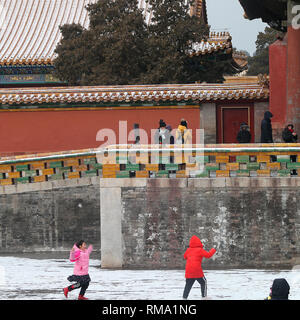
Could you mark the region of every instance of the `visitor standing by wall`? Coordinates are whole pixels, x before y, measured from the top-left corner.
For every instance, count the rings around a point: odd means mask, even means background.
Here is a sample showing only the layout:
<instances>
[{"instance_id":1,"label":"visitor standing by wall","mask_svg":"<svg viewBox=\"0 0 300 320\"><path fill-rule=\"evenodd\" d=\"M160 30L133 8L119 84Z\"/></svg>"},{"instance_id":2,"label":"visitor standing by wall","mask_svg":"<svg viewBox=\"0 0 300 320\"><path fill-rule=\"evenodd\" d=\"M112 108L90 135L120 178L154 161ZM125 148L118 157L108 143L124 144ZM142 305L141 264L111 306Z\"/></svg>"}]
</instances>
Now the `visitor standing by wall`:
<instances>
[{"instance_id":1,"label":"visitor standing by wall","mask_svg":"<svg viewBox=\"0 0 300 320\"><path fill-rule=\"evenodd\" d=\"M284 129L282 133L282 137L284 142L289 143L296 143L297 141L297 134L294 130L294 128L293 124L288 124Z\"/></svg>"},{"instance_id":2,"label":"visitor standing by wall","mask_svg":"<svg viewBox=\"0 0 300 320\"><path fill-rule=\"evenodd\" d=\"M237 141L240 143L250 143L251 141L251 134L249 128L249 127L245 122L241 123L240 130L237 135Z\"/></svg>"},{"instance_id":3,"label":"visitor standing by wall","mask_svg":"<svg viewBox=\"0 0 300 320\"><path fill-rule=\"evenodd\" d=\"M170 144L170 133L168 129L166 127L166 123L162 120L160 120L159 126L160 126L155 133L154 140L156 145L157 144L163 145L167 144Z\"/></svg>"},{"instance_id":4,"label":"visitor standing by wall","mask_svg":"<svg viewBox=\"0 0 300 320\"><path fill-rule=\"evenodd\" d=\"M188 124L186 120L185 119L181 119L181 121L176 131L176 133L175 140L176 144L191 144L192 142L192 136L190 131L188 128Z\"/></svg>"},{"instance_id":5,"label":"visitor standing by wall","mask_svg":"<svg viewBox=\"0 0 300 320\"><path fill-rule=\"evenodd\" d=\"M266 111L264 114L264 118L261 123L261 143L273 143L272 126L271 119L273 116L273 115L270 111Z\"/></svg>"}]
</instances>

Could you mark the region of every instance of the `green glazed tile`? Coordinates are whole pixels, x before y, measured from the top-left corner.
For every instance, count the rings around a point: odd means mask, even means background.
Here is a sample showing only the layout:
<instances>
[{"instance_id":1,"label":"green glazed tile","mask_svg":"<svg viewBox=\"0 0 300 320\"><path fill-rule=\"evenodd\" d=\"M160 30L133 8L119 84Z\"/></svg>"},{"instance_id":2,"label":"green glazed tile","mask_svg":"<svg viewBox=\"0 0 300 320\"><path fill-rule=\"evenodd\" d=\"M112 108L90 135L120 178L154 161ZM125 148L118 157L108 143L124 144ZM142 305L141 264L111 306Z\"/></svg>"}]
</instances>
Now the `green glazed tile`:
<instances>
[{"instance_id":1,"label":"green glazed tile","mask_svg":"<svg viewBox=\"0 0 300 320\"><path fill-rule=\"evenodd\" d=\"M293 162L291 163L287 163L287 169L299 169L300 167L300 163L298 162Z\"/></svg>"},{"instance_id":2,"label":"green glazed tile","mask_svg":"<svg viewBox=\"0 0 300 320\"><path fill-rule=\"evenodd\" d=\"M14 180L18 183L29 183L29 177L19 177L21 178L17 178Z\"/></svg>"},{"instance_id":3,"label":"green glazed tile","mask_svg":"<svg viewBox=\"0 0 300 320\"><path fill-rule=\"evenodd\" d=\"M138 165L140 164L126 164L126 169L124 170L129 171L139 171L140 166Z\"/></svg>"},{"instance_id":4,"label":"green glazed tile","mask_svg":"<svg viewBox=\"0 0 300 320\"><path fill-rule=\"evenodd\" d=\"M27 171L28 169L28 165L16 165L16 171Z\"/></svg>"},{"instance_id":5,"label":"green glazed tile","mask_svg":"<svg viewBox=\"0 0 300 320\"><path fill-rule=\"evenodd\" d=\"M58 168L57 171L59 173L65 173L70 172L71 168L72 167L60 167L62 168Z\"/></svg>"},{"instance_id":6,"label":"green glazed tile","mask_svg":"<svg viewBox=\"0 0 300 320\"><path fill-rule=\"evenodd\" d=\"M54 162L49 162L49 168L59 168L63 167L62 161L58 161Z\"/></svg>"},{"instance_id":7,"label":"green glazed tile","mask_svg":"<svg viewBox=\"0 0 300 320\"><path fill-rule=\"evenodd\" d=\"M26 177L30 177L38 175L36 174L36 170L26 170L28 171L23 171L23 176Z\"/></svg>"},{"instance_id":8,"label":"green glazed tile","mask_svg":"<svg viewBox=\"0 0 300 320\"><path fill-rule=\"evenodd\" d=\"M255 162L251 163L252 162L248 163L247 164L247 169L250 170L259 170L260 168L260 164L258 163L253 163Z\"/></svg>"},{"instance_id":9,"label":"green glazed tile","mask_svg":"<svg viewBox=\"0 0 300 320\"><path fill-rule=\"evenodd\" d=\"M249 160L249 156L247 155L238 155L240 156L236 156L236 162L243 163L247 163L251 160Z\"/></svg>"},{"instance_id":10,"label":"green glazed tile","mask_svg":"<svg viewBox=\"0 0 300 320\"><path fill-rule=\"evenodd\" d=\"M63 175L60 173L58 174L48 175L48 181L57 180L63 179Z\"/></svg>"},{"instance_id":11,"label":"green glazed tile","mask_svg":"<svg viewBox=\"0 0 300 320\"><path fill-rule=\"evenodd\" d=\"M178 170L178 164L165 164L165 170Z\"/></svg>"},{"instance_id":12,"label":"green glazed tile","mask_svg":"<svg viewBox=\"0 0 300 320\"><path fill-rule=\"evenodd\" d=\"M277 158L277 162L290 162L291 160L290 161L290 156L288 155L278 155Z\"/></svg>"},{"instance_id":13,"label":"green glazed tile","mask_svg":"<svg viewBox=\"0 0 300 320\"><path fill-rule=\"evenodd\" d=\"M102 169L103 167L103 165L98 163L93 163L95 164L90 164L90 168L93 169Z\"/></svg>"},{"instance_id":14,"label":"green glazed tile","mask_svg":"<svg viewBox=\"0 0 300 320\"><path fill-rule=\"evenodd\" d=\"M91 176L97 176L98 174L98 173L97 169L93 169L95 170L83 171L81 173L82 176L88 176L86 177Z\"/></svg>"},{"instance_id":15,"label":"green glazed tile","mask_svg":"<svg viewBox=\"0 0 300 320\"><path fill-rule=\"evenodd\" d=\"M130 176L130 172L128 171L121 171L116 173L116 178L130 177L128 176Z\"/></svg>"}]
</instances>

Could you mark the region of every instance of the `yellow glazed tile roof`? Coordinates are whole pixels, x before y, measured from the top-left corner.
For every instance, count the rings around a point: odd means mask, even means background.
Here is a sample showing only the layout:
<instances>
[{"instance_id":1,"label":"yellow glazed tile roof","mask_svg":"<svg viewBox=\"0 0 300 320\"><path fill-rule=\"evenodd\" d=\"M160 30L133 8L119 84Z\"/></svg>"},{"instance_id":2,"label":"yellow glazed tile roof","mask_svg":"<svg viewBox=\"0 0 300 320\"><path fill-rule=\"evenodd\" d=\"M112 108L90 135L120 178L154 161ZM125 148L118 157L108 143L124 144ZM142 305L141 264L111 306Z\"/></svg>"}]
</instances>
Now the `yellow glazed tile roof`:
<instances>
[{"instance_id":1,"label":"yellow glazed tile roof","mask_svg":"<svg viewBox=\"0 0 300 320\"><path fill-rule=\"evenodd\" d=\"M0 0L0 65L4 66L17 65L47 65L52 64L56 56L54 52L56 46L61 39L60 26L65 24L78 23L87 29L89 25L89 18L85 6L97 0ZM231 49L231 41L228 41L229 35L223 35L219 34L217 40L212 33L209 39L196 45L195 54L201 55L218 51L218 50ZM152 16L151 10L145 0L138 0L138 7L143 10L146 22L150 23ZM195 5L197 9L195 13L198 17L201 12L204 0L197 0Z\"/></svg>"},{"instance_id":2,"label":"yellow glazed tile roof","mask_svg":"<svg viewBox=\"0 0 300 320\"><path fill-rule=\"evenodd\" d=\"M121 103L144 102L167 101L183 102L190 101L239 100L253 100L268 99L269 95L269 89L259 84L248 83L250 84L210 84L172 85L168 84L164 85L111 86L60 87L15 88L0 89L0 105L18 105L37 104L62 103L66 104L79 103Z\"/></svg>"},{"instance_id":3,"label":"yellow glazed tile roof","mask_svg":"<svg viewBox=\"0 0 300 320\"><path fill-rule=\"evenodd\" d=\"M84 7L88 4L97 0L0 0L1 17L0 24L0 64L4 65L25 64L50 64L55 56L54 51L57 44L61 38L61 34L59 30L59 26L67 23L79 23L85 27L89 25L88 14Z\"/></svg>"}]
</instances>

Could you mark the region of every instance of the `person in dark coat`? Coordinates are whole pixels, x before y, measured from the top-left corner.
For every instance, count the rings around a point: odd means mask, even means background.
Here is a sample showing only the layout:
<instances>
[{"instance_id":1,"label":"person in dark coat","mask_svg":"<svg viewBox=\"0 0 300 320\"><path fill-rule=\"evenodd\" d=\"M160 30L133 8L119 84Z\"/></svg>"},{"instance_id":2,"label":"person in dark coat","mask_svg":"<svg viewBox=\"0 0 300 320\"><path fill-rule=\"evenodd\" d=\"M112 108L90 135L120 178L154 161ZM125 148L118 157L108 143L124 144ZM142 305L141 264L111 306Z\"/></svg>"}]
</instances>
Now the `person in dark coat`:
<instances>
[{"instance_id":1,"label":"person in dark coat","mask_svg":"<svg viewBox=\"0 0 300 320\"><path fill-rule=\"evenodd\" d=\"M170 144L174 144L175 143L174 138L174 137L171 132L172 132L172 128L171 125L167 125L166 128L169 132L170 136Z\"/></svg>"},{"instance_id":2,"label":"person in dark coat","mask_svg":"<svg viewBox=\"0 0 300 320\"><path fill-rule=\"evenodd\" d=\"M289 143L296 143L297 141L297 135L295 131L294 132L294 128L293 124L288 124L285 128L282 133L282 137L284 141L284 142ZM297 162L297 156L295 155L291 155L290 158L291 158L291 162ZM297 175L297 170L294 169L292 172L293 175Z\"/></svg>"},{"instance_id":3,"label":"person in dark coat","mask_svg":"<svg viewBox=\"0 0 300 320\"><path fill-rule=\"evenodd\" d=\"M271 289L270 287L271 291L267 299L265 300L288 300L289 293L290 289L290 287L286 279L282 278L279 278L274 280Z\"/></svg>"},{"instance_id":4,"label":"person in dark coat","mask_svg":"<svg viewBox=\"0 0 300 320\"><path fill-rule=\"evenodd\" d=\"M284 142L289 143L296 143L297 141L297 135L295 131L294 133L294 128L293 124L288 124L285 128L282 133L282 137L284 141Z\"/></svg>"},{"instance_id":5,"label":"person in dark coat","mask_svg":"<svg viewBox=\"0 0 300 320\"><path fill-rule=\"evenodd\" d=\"M237 135L237 141L240 143L250 143L251 141L251 134L249 128L249 126L247 124L243 122L240 127L240 130Z\"/></svg>"},{"instance_id":6,"label":"person in dark coat","mask_svg":"<svg viewBox=\"0 0 300 320\"><path fill-rule=\"evenodd\" d=\"M261 123L261 143L273 143L272 128L271 119L273 116L273 115L270 111L266 111L264 115L264 118Z\"/></svg>"}]
</instances>

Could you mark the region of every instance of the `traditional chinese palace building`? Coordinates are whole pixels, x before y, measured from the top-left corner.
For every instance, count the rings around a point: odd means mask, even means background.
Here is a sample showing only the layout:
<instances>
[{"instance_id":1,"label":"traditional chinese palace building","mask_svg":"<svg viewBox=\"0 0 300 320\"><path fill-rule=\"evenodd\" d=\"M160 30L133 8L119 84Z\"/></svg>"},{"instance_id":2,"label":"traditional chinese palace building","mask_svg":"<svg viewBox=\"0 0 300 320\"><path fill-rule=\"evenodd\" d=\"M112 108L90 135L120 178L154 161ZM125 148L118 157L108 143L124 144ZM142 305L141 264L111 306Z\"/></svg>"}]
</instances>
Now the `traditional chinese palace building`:
<instances>
[{"instance_id":1,"label":"traditional chinese palace building","mask_svg":"<svg viewBox=\"0 0 300 320\"><path fill-rule=\"evenodd\" d=\"M271 45L269 50L270 62L270 110L274 116L272 120L273 124L273 128L279 130L288 123L294 123L295 129L299 131L300 127L300 36L300 0L239 0L245 11L245 17L251 20L259 18L264 22L268 23L273 28L286 34L283 38L279 38L275 43Z\"/></svg>"},{"instance_id":2,"label":"traditional chinese palace building","mask_svg":"<svg viewBox=\"0 0 300 320\"><path fill-rule=\"evenodd\" d=\"M250 127L252 135L252 142L260 142L260 122L265 111L269 109L269 90L267 81L260 81L256 78L240 82L237 77L227 81L223 84L157 85L99 87L71 87L52 76L55 56L54 50L61 37L59 26L68 23L79 23L87 28L89 24L89 18L85 6L97 0L0 0L0 133L2 138L0 142L0 154L4 155L81 149L98 147L101 143L96 139L98 131L104 128L114 130L118 135L119 121L127 121L128 134L136 124L150 135L151 129L157 128L159 120L163 119L174 128L178 126L180 119L185 117L194 136L196 129L205 129L205 143L229 143L236 142L236 135L242 122L247 122ZM229 60L238 73L247 69L246 57L234 54L230 33L211 33L209 38L198 44L194 54L200 58L212 58L221 57ZM206 1L198 0L190 12L207 23ZM151 21L151 10L147 11L146 1L139 1L139 7L144 9L146 21Z\"/></svg>"}]
</instances>

